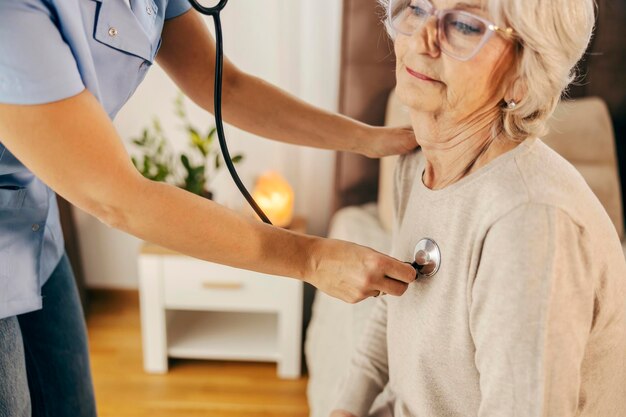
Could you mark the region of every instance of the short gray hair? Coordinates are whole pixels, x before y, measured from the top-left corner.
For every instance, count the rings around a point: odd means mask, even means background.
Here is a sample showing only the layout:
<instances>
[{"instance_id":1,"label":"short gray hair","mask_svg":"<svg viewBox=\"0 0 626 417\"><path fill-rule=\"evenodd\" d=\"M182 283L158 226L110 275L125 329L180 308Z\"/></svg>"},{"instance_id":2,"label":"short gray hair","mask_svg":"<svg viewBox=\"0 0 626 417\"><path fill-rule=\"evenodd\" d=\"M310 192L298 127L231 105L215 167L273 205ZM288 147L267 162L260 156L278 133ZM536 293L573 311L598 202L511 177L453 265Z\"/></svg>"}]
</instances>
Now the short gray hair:
<instances>
[{"instance_id":1,"label":"short gray hair","mask_svg":"<svg viewBox=\"0 0 626 417\"><path fill-rule=\"evenodd\" d=\"M512 138L519 141L531 136L544 136L547 131L546 124L567 88L577 77L576 66L586 50L592 35L595 18L595 0L483 0L487 7L496 26L513 28L518 44L516 55L516 70L514 67L514 90L523 91L523 97L514 109L503 108L501 116L494 127L499 131L503 130ZM390 0L379 0L387 15ZM387 23L387 32L393 37L393 31Z\"/></svg>"}]
</instances>

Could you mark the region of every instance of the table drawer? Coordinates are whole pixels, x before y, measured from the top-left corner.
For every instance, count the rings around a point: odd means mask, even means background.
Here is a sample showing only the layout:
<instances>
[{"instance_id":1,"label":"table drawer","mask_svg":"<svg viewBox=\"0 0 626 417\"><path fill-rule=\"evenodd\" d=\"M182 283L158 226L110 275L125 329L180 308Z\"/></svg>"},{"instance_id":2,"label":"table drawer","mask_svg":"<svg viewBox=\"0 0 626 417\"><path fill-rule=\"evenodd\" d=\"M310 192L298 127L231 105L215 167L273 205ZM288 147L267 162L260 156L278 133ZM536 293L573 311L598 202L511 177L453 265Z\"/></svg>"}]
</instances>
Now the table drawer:
<instances>
[{"instance_id":1,"label":"table drawer","mask_svg":"<svg viewBox=\"0 0 626 417\"><path fill-rule=\"evenodd\" d=\"M227 311L280 311L286 305L290 304L290 297L297 296L299 282L295 280L268 275L188 258L170 257L164 257L163 262L164 300L166 308L175 309L211 309Z\"/></svg>"}]
</instances>

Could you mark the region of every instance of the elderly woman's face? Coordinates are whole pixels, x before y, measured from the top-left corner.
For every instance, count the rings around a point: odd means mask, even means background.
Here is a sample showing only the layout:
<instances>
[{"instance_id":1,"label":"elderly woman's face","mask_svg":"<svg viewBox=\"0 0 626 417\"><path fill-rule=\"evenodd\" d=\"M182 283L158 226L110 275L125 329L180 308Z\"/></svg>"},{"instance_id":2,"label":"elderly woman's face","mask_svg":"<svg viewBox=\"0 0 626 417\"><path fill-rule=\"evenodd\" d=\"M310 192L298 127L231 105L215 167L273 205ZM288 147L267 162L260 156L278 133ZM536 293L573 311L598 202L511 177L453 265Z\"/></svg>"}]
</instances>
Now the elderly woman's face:
<instances>
[{"instance_id":1,"label":"elderly woman's face","mask_svg":"<svg viewBox=\"0 0 626 417\"><path fill-rule=\"evenodd\" d=\"M436 19L431 17L424 26L411 36L398 34L394 42L396 58L397 93L404 104L417 111L434 113L437 117L444 113L456 120L463 120L478 112L498 105L507 93L503 81L513 64L513 50L511 42L498 35L491 36L477 54L467 61L458 60L442 53L438 46ZM492 21L480 0L465 0L460 4L455 0L435 0L431 3L438 9L460 9Z\"/></svg>"}]
</instances>

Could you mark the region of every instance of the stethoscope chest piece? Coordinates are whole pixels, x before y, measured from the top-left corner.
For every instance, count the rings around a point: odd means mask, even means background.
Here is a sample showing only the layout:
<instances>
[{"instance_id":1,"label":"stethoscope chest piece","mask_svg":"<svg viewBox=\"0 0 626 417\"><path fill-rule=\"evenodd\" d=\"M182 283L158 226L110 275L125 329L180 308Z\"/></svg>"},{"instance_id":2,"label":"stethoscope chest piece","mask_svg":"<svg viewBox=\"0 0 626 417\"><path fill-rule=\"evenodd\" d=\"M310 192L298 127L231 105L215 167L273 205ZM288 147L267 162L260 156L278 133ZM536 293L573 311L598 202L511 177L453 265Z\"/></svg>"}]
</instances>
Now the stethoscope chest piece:
<instances>
[{"instance_id":1,"label":"stethoscope chest piece","mask_svg":"<svg viewBox=\"0 0 626 417\"><path fill-rule=\"evenodd\" d=\"M416 269L419 276L428 277L434 276L439 270L441 263L441 253L439 247L435 241L429 238L422 238L416 245L414 251L414 261L413 265Z\"/></svg>"}]
</instances>

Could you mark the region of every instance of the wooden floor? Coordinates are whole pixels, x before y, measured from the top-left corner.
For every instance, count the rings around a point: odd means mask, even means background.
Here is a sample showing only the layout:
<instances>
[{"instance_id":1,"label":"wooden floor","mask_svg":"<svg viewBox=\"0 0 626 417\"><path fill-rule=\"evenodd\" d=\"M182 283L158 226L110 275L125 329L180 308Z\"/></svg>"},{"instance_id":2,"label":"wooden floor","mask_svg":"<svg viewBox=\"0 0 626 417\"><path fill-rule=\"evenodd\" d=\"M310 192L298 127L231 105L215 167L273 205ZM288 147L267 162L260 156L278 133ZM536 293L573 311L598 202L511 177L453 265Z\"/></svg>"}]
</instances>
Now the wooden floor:
<instances>
[{"instance_id":1,"label":"wooden floor","mask_svg":"<svg viewBox=\"0 0 626 417\"><path fill-rule=\"evenodd\" d=\"M308 408L306 400L306 378L294 381L277 379L275 364L239 363L182 360L170 361L170 372L164 375L150 375L143 372L142 364L141 341L138 296L137 292L92 291L90 295L90 308L87 322L89 335L92 367L99 417L192 417L199 416L222 417L250 416L303 417L308 416Z\"/></svg>"}]
</instances>

